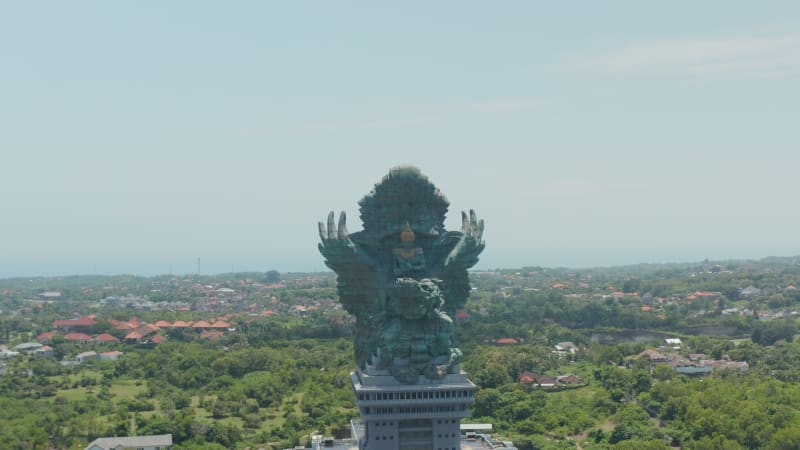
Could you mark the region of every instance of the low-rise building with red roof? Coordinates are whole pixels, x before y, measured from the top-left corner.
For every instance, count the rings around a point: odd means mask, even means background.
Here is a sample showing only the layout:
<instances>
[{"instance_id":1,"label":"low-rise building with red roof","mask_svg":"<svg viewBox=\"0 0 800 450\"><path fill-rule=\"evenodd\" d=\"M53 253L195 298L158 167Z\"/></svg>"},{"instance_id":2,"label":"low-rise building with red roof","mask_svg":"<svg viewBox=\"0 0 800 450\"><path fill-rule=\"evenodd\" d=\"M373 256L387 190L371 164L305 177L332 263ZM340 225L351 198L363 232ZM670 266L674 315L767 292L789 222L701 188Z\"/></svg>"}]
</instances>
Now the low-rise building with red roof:
<instances>
[{"instance_id":1,"label":"low-rise building with red roof","mask_svg":"<svg viewBox=\"0 0 800 450\"><path fill-rule=\"evenodd\" d=\"M84 343L90 341L91 337L84 333L76 332L72 332L65 335L65 340L72 342Z\"/></svg>"},{"instance_id":2,"label":"low-rise building with red roof","mask_svg":"<svg viewBox=\"0 0 800 450\"><path fill-rule=\"evenodd\" d=\"M67 331L71 330L84 331L88 331L90 327L91 327L97 323L93 317L86 316L75 319L67 319L57 320L53 322L53 326L58 329L61 329Z\"/></svg>"},{"instance_id":3,"label":"low-rise building with red roof","mask_svg":"<svg viewBox=\"0 0 800 450\"><path fill-rule=\"evenodd\" d=\"M100 360L118 360L120 356L124 354L124 352L115 350L115 351L104 352L99 354L98 356Z\"/></svg>"},{"instance_id":4,"label":"low-rise building with red roof","mask_svg":"<svg viewBox=\"0 0 800 450\"><path fill-rule=\"evenodd\" d=\"M127 334L124 338L126 342L132 343L136 343L142 340L148 336L153 334L156 331L144 326L136 329Z\"/></svg>"},{"instance_id":5,"label":"low-rise building with red roof","mask_svg":"<svg viewBox=\"0 0 800 450\"><path fill-rule=\"evenodd\" d=\"M114 325L115 329L122 331L128 331L133 330L137 328L138 327L130 323L122 321L119 321L118 323Z\"/></svg>"},{"instance_id":6,"label":"low-rise building with red roof","mask_svg":"<svg viewBox=\"0 0 800 450\"><path fill-rule=\"evenodd\" d=\"M124 339L129 342L136 342L144 338L145 334L139 331L132 331L126 335Z\"/></svg>"},{"instance_id":7,"label":"low-rise building with red roof","mask_svg":"<svg viewBox=\"0 0 800 450\"><path fill-rule=\"evenodd\" d=\"M119 339L112 335L105 333L98 335L92 339L96 342L117 342L120 340Z\"/></svg>"},{"instance_id":8,"label":"low-rise building with red roof","mask_svg":"<svg viewBox=\"0 0 800 450\"><path fill-rule=\"evenodd\" d=\"M555 387L558 383L556 379L552 377L534 372L525 371L519 376L518 381L523 384L530 386L536 386L550 388Z\"/></svg>"},{"instance_id":9,"label":"low-rise building with red roof","mask_svg":"<svg viewBox=\"0 0 800 450\"><path fill-rule=\"evenodd\" d=\"M54 350L51 346L45 345L40 348L35 350L33 353L35 357L50 357L54 356Z\"/></svg>"},{"instance_id":10,"label":"low-rise building with red roof","mask_svg":"<svg viewBox=\"0 0 800 450\"><path fill-rule=\"evenodd\" d=\"M50 331L48 332L44 332L37 336L36 340L41 343L50 342L57 333L54 331Z\"/></svg>"},{"instance_id":11,"label":"low-rise building with red roof","mask_svg":"<svg viewBox=\"0 0 800 450\"><path fill-rule=\"evenodd\" d=\"M192 325L192 328L197 329L203 329L208 328L212 325L208 323L208 322L204 320L201 320Z\"/></svg>"}]
</instances>

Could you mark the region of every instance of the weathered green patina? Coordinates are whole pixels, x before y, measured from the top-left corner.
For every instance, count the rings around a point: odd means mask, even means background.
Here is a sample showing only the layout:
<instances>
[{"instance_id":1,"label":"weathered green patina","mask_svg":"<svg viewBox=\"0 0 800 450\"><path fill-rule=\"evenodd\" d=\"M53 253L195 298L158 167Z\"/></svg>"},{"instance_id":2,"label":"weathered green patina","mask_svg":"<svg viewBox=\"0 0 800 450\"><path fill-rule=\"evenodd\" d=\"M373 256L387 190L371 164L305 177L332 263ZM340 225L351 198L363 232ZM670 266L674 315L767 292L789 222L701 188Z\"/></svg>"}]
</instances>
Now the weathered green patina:
<instances>
[{"instance_id":1,"label":"weathered green patina","mask_svg":"<svg viewBox=\"0 0 800 450\"><path fill-rule=\"evenodd\" d=\"M355 358L360 369L388 370L396 379L405 383L416 383L421 375L433 380L457 371L461 353L456 344L453 319L456 311L463 308L469 293L468 269L476 264L484 245L482 238L484 224L471 210L469 215L462 212L462 229L458 231L445 231L444 221L449 205L448 201L434 185L415 167L401 166L392 169L359 204L363 230L352 234L347 232L345 212L341 212L337 226L333 211L329 214L327 224L319 223L321 242L319 247L327 266L337 273L339 298L345 309L356 317Z\"/></svg>"}]
</instances>

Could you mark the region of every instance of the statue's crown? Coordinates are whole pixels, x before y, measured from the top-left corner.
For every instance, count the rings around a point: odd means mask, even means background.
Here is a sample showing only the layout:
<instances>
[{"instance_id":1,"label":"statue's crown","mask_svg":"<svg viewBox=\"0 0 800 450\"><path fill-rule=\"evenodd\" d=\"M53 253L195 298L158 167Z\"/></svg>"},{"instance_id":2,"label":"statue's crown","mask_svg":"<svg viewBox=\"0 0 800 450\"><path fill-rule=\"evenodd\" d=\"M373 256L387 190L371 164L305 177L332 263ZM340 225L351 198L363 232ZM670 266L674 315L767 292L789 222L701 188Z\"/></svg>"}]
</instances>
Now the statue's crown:
<instances>
[{"instance_id":1,"label":"statue's crown","mask_svg":"<svg viewBox=\"0 0 800 450\"><path fill-rule=\"evenodd\" d=\"M419 169L413 166L406 165L393 167L374 188L371 192L359 201L361 218L363 223L364 230L368 233L384 234L388 232L392 234L402 230L403 225L410 222L418 231L435 229L440 232L444 229L444 221L449 205L445 196L429 180Z\"/></svg>"},{"instance_id":2,"label":"statue's crown","mask_svg":"<svg viewBox=\"0 0 800 450\"><path fill-rule=\"evenodd\" d=\"M406 223L406 228L401 232L400 236L403 243L410 243L414 241L415 239L415 234L411 228L409 223L407 221Z\"/></svg>"}]
</instances>

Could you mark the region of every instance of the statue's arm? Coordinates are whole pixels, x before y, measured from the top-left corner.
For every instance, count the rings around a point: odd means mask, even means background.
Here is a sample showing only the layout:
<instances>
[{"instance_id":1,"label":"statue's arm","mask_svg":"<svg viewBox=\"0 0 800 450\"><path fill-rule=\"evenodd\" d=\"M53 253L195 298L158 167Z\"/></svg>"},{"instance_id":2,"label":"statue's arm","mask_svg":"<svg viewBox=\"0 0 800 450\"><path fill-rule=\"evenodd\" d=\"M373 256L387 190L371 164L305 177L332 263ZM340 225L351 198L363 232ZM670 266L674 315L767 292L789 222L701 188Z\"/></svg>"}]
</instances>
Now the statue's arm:
<instances>
[{"instance_id":1,"label":"statue's arm","mask_svg":"<svg viewBox=\"0 0 800 450\"><path fill-rule=\"evenodd\" d=\"M327 220L327 225L320 221L318 225L321 242L318 246L320 252L325 258L325 264L339 274L344 269L352 269L370 265L370 259L367 254L356 245L351 239L346 226L346 215L344 211L340 212L338 227L336 226L334 212L330 211Z\"/></svg>"}]
</instances>

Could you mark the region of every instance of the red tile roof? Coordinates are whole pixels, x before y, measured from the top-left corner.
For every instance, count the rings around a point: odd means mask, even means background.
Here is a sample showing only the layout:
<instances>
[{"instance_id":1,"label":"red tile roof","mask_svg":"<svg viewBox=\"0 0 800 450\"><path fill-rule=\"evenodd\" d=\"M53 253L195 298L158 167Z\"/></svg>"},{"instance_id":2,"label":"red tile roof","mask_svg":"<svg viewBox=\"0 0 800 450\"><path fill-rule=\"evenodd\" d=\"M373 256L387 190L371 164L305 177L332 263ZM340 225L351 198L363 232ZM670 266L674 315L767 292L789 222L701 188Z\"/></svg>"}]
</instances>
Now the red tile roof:
<instances>
[{"instance_id":1,"label":"red tile roof","mask_svg":"<svg viewBox=\"0 0 800 450\"><path fill-rule=\"evenodd\" d=\"M125 336L126 341L127 340L138 340L144 337L146 335L139 331L133 331L129 333Z\"/></svg>"},{"instance_id":2,"label":"red tile roof","mask_svg":"<svg viewBox=\"0 0 800 450\"><path fill-rule=\"evenodd\" d=\"M65 335L65 339L69 341L87 341L91 339L92 338L88 335L83 333L76 333L72 332L74 333L69 333Z\"/></svg>"},{"instance_id":3,"label":"red tile roof","mask_svg":"<svg viewBox=\"0 0 800 450\"><path fill-rule=\"evenodd\" d=\"M717 295L713 293L714 292L706 291L697 291L693 294L699 297L709 297Z\"/></svg>"},{"instance_id":4,"label":"red tile roof","mask_svg":"<svg viewBox=\"0 0 800 450\"><path fill-rule=\"evenodd\" d=\"M94 340L98 342L115 342L119 341L119 339L112 335L105 333L95 336Z\"/></svg>"},{"instance_id":5,"label":"red tile roof","mask_svg":"<svg viewBox=\"0 0 800 450\"><path fill-rule=\"evenodd\" d=\"M519 377L518 381L522 383L527 383L525 384L533 383L535 380L535 374L526 371L522 373Z\"/></svg>"},{"instance_id":6,"label":"red tile roof","mask_svg":"<svg viewBox=\"0 0 800 450\"><path fill-rule=\"evenodd\" d=\"M151 342L154 343L159 344L167 341L167 339L165 336L161 335L157 335L151 339Z\"/></svg>"},{"instance_id":7,"label":"red tile roof","mask_svg":"<svg viewBox=\"0 0 800 450\"><path fill-rule=\"evenodd\" d=\"M219 320L209 326L209 328L224 328L226 329L231 327L232 326L228 323L221 320Z\"/></svg>"},{"instance_id":8,"label":"red tile roof","mask_svg":"<svg viewBox=\"0 0 800 450\"><path fill-rule=\"evenodd\" d=\"M519 340L515 338L499 338L494 341L497 344L506 345L515 344L519 344Z\"/></svg>"},{"instance_id":9,"label":"red tile roof","mask_svg":"<svg viewBox=\"0 0 800 450\"><path fill-rule=\"evenodd\" d=\"M172 324L172 327L178 328L182 328L191 327L191 322L187 322L180 320L178 320Z\"/></svg>"},{"instance_id":10,"label":"red tile roof","mask_svg":"<svg viewBox=\"0 0 800 450\"><path fill-rule=\"evenodd\" d=\"M201 320L192 325L193 328L208 328L212 325L207 322L208 321L202 320Z\"/></svg>"},{"instance_id":11,"label":"red tile roof","mask_svg":"<svg viewBox=\"0 0 800 450\"><path fill-rule=\"evenodd\" d=\"M173 324L165 320L158 320L154 325L161 328L171 327L172 325Z\"/></svg>"},{"instance_id":12,"label":"red tile roof","mask_svg":"<svg viewBox=\"0 0 800 450\"><path fill-rule=\"evenodd\" d=\"M37 341L43 341L52 339L56 334L56 332L54 331L48 331L50 332L45 332L37 336Z\"/></svg>"}]
</instances>

